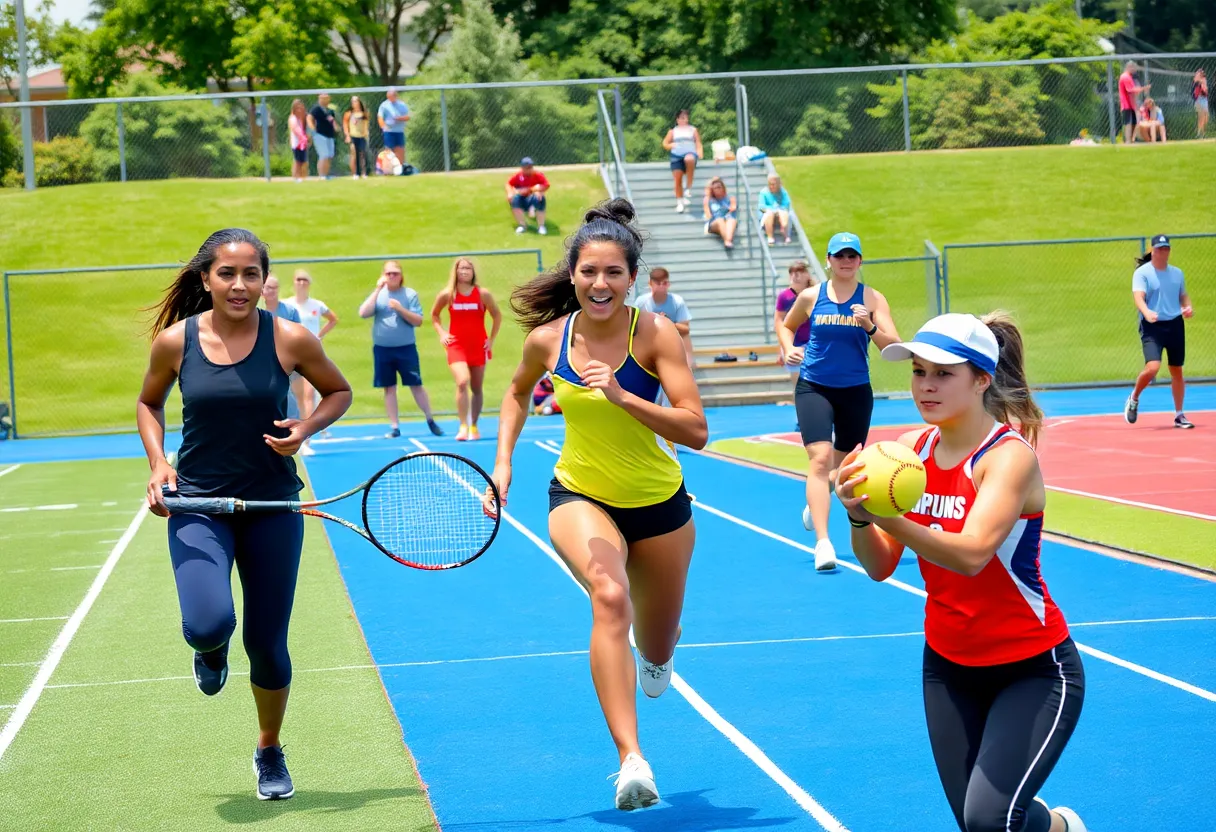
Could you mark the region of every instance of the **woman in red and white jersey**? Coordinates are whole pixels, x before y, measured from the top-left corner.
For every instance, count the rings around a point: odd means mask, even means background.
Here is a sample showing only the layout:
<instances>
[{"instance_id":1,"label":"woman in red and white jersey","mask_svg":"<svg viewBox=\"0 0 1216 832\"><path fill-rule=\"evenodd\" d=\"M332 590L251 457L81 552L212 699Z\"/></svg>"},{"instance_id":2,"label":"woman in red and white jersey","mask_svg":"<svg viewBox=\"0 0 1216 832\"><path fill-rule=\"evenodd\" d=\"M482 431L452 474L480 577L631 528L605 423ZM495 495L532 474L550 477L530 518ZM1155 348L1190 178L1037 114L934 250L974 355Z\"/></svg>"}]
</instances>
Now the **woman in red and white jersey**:
<instances>
[{"instance_id":1,"label":"woman in red and white jersey","mask_svg":"<svg viewBox=\"0 0 1216 832\"><path fill-rule=\"evenodd\" d=\"M483 383L487 363L492 357L492 348L502 323L502 314L490 290L478 286L475 265L467 258L458 258L453 264L447 285L437 296L431 310L432 324L445 348L447 360L456 386L456 402L459 425L456 440L461 441L481 439L478 424L484 400ZM449 311L449 326L445 329L442 323L442 313L445 308ZM492 321L492 331L487 335L484 318L488 312Z\"/></svg>"},{"instance_id":2,"label":"woman in red and white jersey","mask_svg":"<svg viewBox=\"0 0 1216 832\"><path fill-rule=\"evenodd\" d=\"M864 479L864 465L855 462L860 446L844 458L835 478L835 492L850 514L853 550L871 578L880 582L892 575L906 547L916 553L927 591L922 692L931 747L946 796L962 832L1087 832L1079 816L1066 806L1050 810L1036 795L1058 761L1079 719L1084 699L1085 673L1065 620L1041 577L1039 560L1046 492L1034 446L1043 417L1025 381L1022 337L1011 319L998 312L982 318L951 312L928 321L911 341L889 345L881 353L886 360L912 360L911 392L928 427L905 434L899 440L917 451L927 470L927 487L921 501L903 517L878 517L865 510L865 497L853 497L853 488Z\"/></svg>"}]
</instances>

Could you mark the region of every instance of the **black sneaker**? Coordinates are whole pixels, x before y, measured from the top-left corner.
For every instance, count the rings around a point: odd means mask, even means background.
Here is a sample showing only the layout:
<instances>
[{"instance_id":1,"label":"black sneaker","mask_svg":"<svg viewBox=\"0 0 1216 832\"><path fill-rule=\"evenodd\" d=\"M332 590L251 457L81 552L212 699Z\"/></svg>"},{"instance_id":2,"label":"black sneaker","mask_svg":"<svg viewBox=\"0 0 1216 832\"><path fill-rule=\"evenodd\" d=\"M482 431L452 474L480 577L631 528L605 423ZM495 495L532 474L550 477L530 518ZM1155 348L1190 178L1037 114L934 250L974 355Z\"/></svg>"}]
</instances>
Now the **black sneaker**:
<instances>
[{"instance_id":1,"label":"black sneaker","mask_svg":"<svg viewBox=\"0 0 1216 832\"><path fill-rule=\"evenodd\" d=\"M196 651L194 655L193 668L194 679L199 690L207 696L214 696L222 690L228 676L227 649L223 649L204 654Z\"/></svg>"},{"instance_id":2,"label":"black sneaker","mask_svg":"<svg viewBox=\"0 0 1216 832\"><path fill-rule=\"evenodd\" d=\"M401 434L399 427L393 427L389 432L385 434L385 438L391 438L389 439L399 438Z\"/></svg>"},{"instance_id":3,"label":"black sneaker","mask_svg":"<svg viewBox=\"0 0 1216 832\"><path fill-rule=\"evenodd\" d=\"M269 746L255 750L253 761L254 772L257 776L257 797L262 800L275 800L291 798L294 794L294 787L285 762L285 756L280 746Z\"/></svg>"},{"instance_id":4,"label":"black sneaker","mask_svg":"<svg viewBox=\"0 0 1216 832\"><path fill-rule=\"evenodd\" d=\"M1194 429L1194 424L1189 421L1184 415L1180 414L1176 416L1173 427L1183 429Z\"/></svg>"},{"instance_id":5,"label":"black sneaker","mask_svg":"<svg viewBox=\"0 0 1216 832\"><path fill-rule=\"evenodd\" d=\"M427 425L433 435L438 436L444 435L442 428L432 419L427 419Z\"/></svg>"},{"instance_id":6,"label":"black sneaker","mask_svg":"<svg viewBox=\"0 0 1216 832\"><path fill-rule=\"evenodd\" d=\"M1130 396L1125 403L1124 416L1127 423L1133 424L1137 421L1138 415L1138 401Z\"/></svg>"}]
</instances>

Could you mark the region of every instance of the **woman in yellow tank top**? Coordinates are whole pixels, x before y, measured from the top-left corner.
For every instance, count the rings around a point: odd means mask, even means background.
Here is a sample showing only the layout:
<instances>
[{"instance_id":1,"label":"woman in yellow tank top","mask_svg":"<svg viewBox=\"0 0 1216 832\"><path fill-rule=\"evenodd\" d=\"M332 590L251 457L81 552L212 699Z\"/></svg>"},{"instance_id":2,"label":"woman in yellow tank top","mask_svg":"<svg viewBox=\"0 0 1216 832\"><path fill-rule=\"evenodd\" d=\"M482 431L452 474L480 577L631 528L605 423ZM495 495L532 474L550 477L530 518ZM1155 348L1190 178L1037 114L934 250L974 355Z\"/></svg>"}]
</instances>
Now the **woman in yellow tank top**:
<instances>
[{"instance_id":1,"label":"woman in yellow tank top","mask_svg":"<svg viewBox=\"0 0 1216 832\"><path fill-rule=\"evenodd\" d=\"M511 481L511 457L530 407L532 389L548 371L566 423L565 442L550 485L549 533L555 549L590 595L593 617L589 656L593 682L620 759L615 802L618 809L629 810L654 805L660 797L638 741L635 689L638 679L649 697L659 697L670 681L687 575L696 536L691 510L674 444L703 449L709 432L696 384L687 363L682 338L670 321L626 305L625 300L635 280L642 246L639 233L631 226L635 213L628 201L613 200L587 212L560 266L515 289L510 304L526 334L522 358L501 405L497 458L493 477L505 505ZM636 672L629 637L631 624L639 651ZM672 405L668 408L655 403L663 392Z\"/></svg>"}]
</instances>

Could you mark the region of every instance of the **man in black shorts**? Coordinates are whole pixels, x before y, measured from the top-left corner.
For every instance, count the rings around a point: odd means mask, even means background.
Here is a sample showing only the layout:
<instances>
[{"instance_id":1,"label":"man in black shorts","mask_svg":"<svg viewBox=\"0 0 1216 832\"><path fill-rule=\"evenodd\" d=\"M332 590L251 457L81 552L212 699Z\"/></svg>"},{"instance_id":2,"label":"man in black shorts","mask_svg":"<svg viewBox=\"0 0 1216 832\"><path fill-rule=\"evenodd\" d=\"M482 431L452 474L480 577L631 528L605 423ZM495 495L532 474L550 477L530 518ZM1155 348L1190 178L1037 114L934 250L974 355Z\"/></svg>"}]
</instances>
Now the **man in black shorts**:
<instances>
[{"instance_id":1,"label":"man in black shorts","mask_svg":"<svg viewBox=\"0 0 1216 832\"><path fill-rule=\"evenodd\" d=\"M1124 416L1129 425L1138 419L1138 400L1141 393L1155 378L1159 370L1163 354L1167 355L1174 404L1176 409L1174 428L1189 429L1195 427L1183 413L1185 390L1183 367L1185 359L1185 319L1192 317L1193 313L1182 270L1168 262L1171 250L1169 237L1160 234L1153 237L1150 252L1138 259L1138 266L1133 275L1133 298L1140 315L1139 328L1145 364L1125 405Z\"/></svg>"}]
</instances>

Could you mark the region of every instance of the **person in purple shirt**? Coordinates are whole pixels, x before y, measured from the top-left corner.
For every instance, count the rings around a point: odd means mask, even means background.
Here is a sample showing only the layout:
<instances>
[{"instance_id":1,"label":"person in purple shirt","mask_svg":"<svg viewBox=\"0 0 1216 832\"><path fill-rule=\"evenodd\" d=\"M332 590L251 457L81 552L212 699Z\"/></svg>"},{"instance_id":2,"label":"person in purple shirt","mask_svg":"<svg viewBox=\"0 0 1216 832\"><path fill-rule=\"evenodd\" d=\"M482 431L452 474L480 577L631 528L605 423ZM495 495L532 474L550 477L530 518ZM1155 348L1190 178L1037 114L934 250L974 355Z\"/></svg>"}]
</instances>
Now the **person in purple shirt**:
<instances>
[{"instance_id":1,"label":"person in purple shirt","mask_svg":"<svg viewBox=\"0 0 1216 832\"><path fill-rule=\"evenodd\" d=\"M789 286L777 296L774 318L774 331L778 330L783 324L786 315L793 305L799 294L813 284L813 279L806 261L796 260L789 264ZM791 352L795 354L797 362L787 362L786 357L779 348L779 360L789 369L792 379L797 379L802 355L802 349L809 339L811 323L809 319L796 330L793 343L794 348Z\"/></svg>"}]
</instances>

